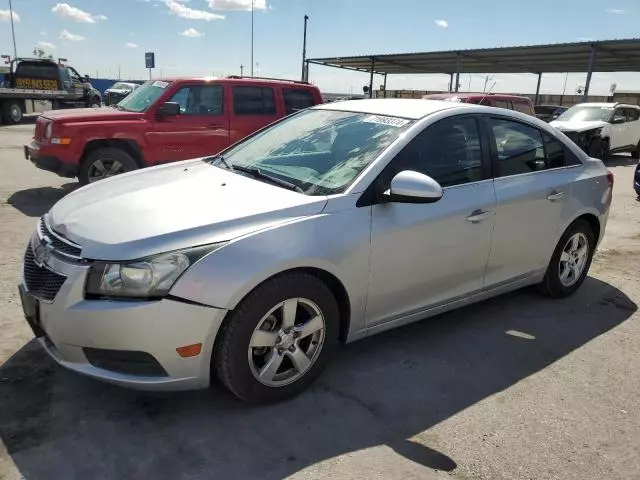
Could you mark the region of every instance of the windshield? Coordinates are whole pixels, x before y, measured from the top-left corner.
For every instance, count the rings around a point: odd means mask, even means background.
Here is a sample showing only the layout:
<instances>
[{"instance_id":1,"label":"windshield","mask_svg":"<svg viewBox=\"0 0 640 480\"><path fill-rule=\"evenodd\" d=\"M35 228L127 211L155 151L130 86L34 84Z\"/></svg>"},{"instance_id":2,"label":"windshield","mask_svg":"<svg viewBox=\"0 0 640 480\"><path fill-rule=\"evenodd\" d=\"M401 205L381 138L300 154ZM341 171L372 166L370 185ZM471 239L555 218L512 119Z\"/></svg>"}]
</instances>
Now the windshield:
<instances>
[{"instance_id":1,"label":"windshield","mask_svg":"<svg viewBox=\"0 0 640 480\"><path fill-rule=\"evenodd\" d=\"M609 122L613 111L613 107L585 106L578 105L568 109L555 120L560 121L602 121Z\"/></svg>"},{"instance_id":2,"label":"windshield","mask_svg":"<svg viewBox=\"0 0 640 480\"><path fill-rule=\"evenodd\" d=\"M128 111L137 112L144 112L159 98L170 84L170 82L162 81L148 81L138 88L136 89L124 99L118 103L118 107Z\"/></svg>"},{"instance_id":3,"label":"windshield","mask_svg":"<svg viewBox=\"0 0 640 480\"><path fill-rule=\"evenodd\" d=\"M404 131L414 122L403 118L331 110L313 109L296 114L257 135L242 142L224 154L224 161L216 162L221 168L238 166L259 169L261 173L283 180L297 187L306 195L326 195L342 193L369 164Z\"/></svg>"},{"instance_id":4,"label":"windshield","mask_svg":"<svg viewBox=\"0 0 640 480\"><path fill-rule=\"evenodd\" d=\"M131 84L124 83L120 82L116 82L110 89L121 89L128 90L133 88Z\"/></svg>"}]
</instances>

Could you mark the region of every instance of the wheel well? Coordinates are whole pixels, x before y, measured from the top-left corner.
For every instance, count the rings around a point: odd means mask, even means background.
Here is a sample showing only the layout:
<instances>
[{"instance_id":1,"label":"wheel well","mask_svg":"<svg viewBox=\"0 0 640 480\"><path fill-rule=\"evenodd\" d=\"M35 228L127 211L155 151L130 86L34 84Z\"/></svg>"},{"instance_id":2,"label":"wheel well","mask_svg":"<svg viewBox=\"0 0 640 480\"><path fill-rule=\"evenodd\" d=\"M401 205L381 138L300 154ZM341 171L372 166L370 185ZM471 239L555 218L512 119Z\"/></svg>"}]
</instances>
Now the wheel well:
<instances>
[{"instance_id":1,"label":"wheel well","mask_svg":"<svg viewBox=\"0 0 640 480\"><path fill-rule=\"evenodd\" d=\"M595 215L591 214L584 214L575 220L583 220L587 222L591 227L597 242L599 240L601 227L598 219Z\"/></svg>"},{"instance_id":2,"label":"wheel well","mask_svg":"<svg viewBox=\"0 0 640 480\"><path fill-rule=\"evenodd\" d=\"M101 139L99 140L93 140L87 143L83 152L81 164L83 163L90 153L100 148L109 147L118 148L127 152L136 162L140 168L143 168L145 165L141 150L138 144L134 140L122 139Z\"/></svg>"},{"instance_id":3,"label":"wheel well","mask_svg":"<svg viewBox=\"0 0 640 480\"><path fill-rule=\"evenodd\" d=\"M324 270L310 267L289 270L291 271L299 271L307 273L316 277L322 281L331 291L337 301L340 315L340 330L339 337L341 343L346 343L347 336L349 331L351 310L349 298L346 289L340 280L332 274Z\"/></svg>"}]
</instances>

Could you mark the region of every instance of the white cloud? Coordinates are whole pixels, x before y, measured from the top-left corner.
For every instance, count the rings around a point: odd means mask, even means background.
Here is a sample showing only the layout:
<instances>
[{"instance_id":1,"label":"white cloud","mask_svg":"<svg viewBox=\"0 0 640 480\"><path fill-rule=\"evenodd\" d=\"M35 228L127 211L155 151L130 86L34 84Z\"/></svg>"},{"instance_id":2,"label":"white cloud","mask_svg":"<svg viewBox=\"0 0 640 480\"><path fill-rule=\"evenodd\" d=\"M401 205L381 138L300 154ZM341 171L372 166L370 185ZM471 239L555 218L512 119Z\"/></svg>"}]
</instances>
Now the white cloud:
<instances>
[{"instance_id":1,"label":"white cloud","mask_svg":"<svg viewBox=\"0 0 640 480\"><path fill-rule=\"evenodd\" d=\"M612 14L621 14L625 13L625 10L621 9L606 9L606 12Z\"/></svg>"},{"instance_id":2,"label":"white cloud","mask_svg":"<svg viewBox=\"0 0 640 480\"><path fill-rule=\"evenodd\" d=\"M213 10L240 10L251 11L251 6L252 0L208 0L209 7ZM269 8L267 5L266 0L253 0L253 6L254 10L265 10Z\"/></svg>"},{"instance_id":3,"label":"white cloud","mask_svg":"<svg viewBox=\"0 0 640 480\"><path fill-rule=\"evenodd\" d=\"M127 42L126 44L125 42L125 47L128 48L139 48L139 45L136 44L131 42Z\"/></svg>"},{"instance_id":4,"label":"white cloud","mask_svg":"<svg viewBox=\"0 0 640 480\"><path fill-rule=\"evenodd\" d=\"M49 42L41 41L42 42L38 42L37 46L40 48L45 49L52 49L50 50L56 49L56 46L53 44Z\"/></svg>"},{"instance_id":5,"label":"white cloud","mask_svg":"<svg viewBox=\"0 0 640 480\"><path fill-rule=\"evenodd\" d=\"M0 21L5 22L3 21L9 22L10 20L10 12L7 8L7 10L0 10ZM17 23L18 22L20 22L20 17L14 10L12 13L13 21Z\"/></svg>"},{"instance_id":6,"label":"white cloud","mask_svg":"<svg viewBox=\"0 0 640 480\"><path fill-rule=\"evenodd\" d=\"M186 6L176 0L165 0L165 4L169 10L170 13L179 17L194 20L202 20L209 21L222 19L226 18L221 15L206 11L193 9Z\"/></svg>"},{"instance_id":7,"label":"white cloud","mask_svg":"<svg viewBox=\"0 0 640 480\"><path fill-rule=\"evenodd\" d=\"M104 15L101 14L94 17L97 20L101 20L103 21L108 20L108 17Z\"/></svg>"},{"instance_id":8,"label":"white cloud","mask_svg":"<svg viewBox=\"0 0 640 480\"><path fill-rule=\"evenodd\" d=\"M94 19L89 13L65 3L57 3L52 9L51 11L58 14L61 18L70 19L78 22L87 23L95 23Z\"/></svg>"},{"instance_id":9,"label":"white cloud","mask_svg":"<svg viewBox=\"0 0 640 480\"><path fill-rule=\"evenodd\" d=\"M47 36L47 32L45 31L40 31L40 35L43 36Z\"/></svg>"},{"instance_id":10,"label":"white cloud","mask_svg":"<svg viewBox=\"0 0 640 480\"><path fill-rule=\"evenodd\" d=\"M200 37L204 36L204 33L200 32L193 28L189 28L180 33L182 36L195 38L196 37Z\"/></svg>"},{"instance_id":11,"label":"white cloud","mask_svg":"<svg viewBox=\"0 0 640 480\"><path fill-rule=\"evenodd\" d=\"M447 28L449 25L447 21L442 19L439 19L434 21L434 23L438 26L442 28Z\"/></svg>"},{"instance_id":12,"label":"white cloud","mask_svg":"<svg viewBox=\"0 0 640 480\"><path fill-rule=\"evenodd\" d=\"M58 37L63 40L76 41L81 41L85 39L86 38L80 35L74 34L73 34L67 30L63 29Z\"/></svg>"}]
</instances>

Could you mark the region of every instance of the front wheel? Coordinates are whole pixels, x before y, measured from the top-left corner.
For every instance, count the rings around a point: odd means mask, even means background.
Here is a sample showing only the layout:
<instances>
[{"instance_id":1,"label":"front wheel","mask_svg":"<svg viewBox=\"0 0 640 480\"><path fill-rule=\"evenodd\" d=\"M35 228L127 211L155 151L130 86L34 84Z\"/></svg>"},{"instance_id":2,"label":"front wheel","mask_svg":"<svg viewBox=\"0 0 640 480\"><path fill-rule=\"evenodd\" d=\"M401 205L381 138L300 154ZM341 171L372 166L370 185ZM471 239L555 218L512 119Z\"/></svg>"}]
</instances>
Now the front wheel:
<instances>
[{"instance_id":1,"label":"front wheel","mask_svg":"<svg viewBox=\"0 0 640 480\"><path fill-rule=\"evenodd\" d=\"M339 314L337 302L328 287L320 279L305 273L288 273L265 282L249 294L227 318L218 335L212 366L218 378L239 398L249 403L264 404L291 398L310 386L320 374L338 344Z\"/></svg>"},{"instance_id":2,"label":"front wheel","mask_svg":"<svg viewBox=\"0 0 640 480\"><path fill-rule=\"evenodd\" d=\"M597 138L592 141L587 150L588 155L606 162L610 154L609 145L609 140L605 138Z\"/></svg>"},{"instance_id":3,"label":"front wheel","mask_svg":"<svg viewBox=\"0 0 640 480\"><path fill-rule=\"evenodd\" d=\"M79 181L83 186L116 175L134 170L138 168L136 161L126 152L118 148L110 147L99 148L90 153L81 165L78 177Z\"/></svg>"},{"instance_id":4,"label":"front wheel","mask_svg":"<svg viewBox=\"0 0 640 480\"><path fill-rule=\"evenodd\" d=\"M595 250L596 240L592 227L585 220L576 220L565 232L558 243L548 266L544 279L540 286L544 293L554 298L563 298L572 295L581 286L585 279L591 264Z\"/></svg>"}]
</instances>

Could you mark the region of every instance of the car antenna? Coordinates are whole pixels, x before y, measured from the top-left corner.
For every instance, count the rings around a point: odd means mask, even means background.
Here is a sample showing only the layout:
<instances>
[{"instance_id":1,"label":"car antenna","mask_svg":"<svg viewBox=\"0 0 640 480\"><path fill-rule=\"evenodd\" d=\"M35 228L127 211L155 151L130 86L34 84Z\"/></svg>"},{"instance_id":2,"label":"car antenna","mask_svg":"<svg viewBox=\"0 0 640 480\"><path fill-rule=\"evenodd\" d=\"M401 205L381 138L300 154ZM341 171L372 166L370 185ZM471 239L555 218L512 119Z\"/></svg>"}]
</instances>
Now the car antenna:
<instances>
[{"instance_id":1,"label":"car antenna","mask_svg":"<svg viewBox=\"0 0 640 480\"><path fill-rule=\"evenodd\" d=\"M490 94L492 90L495 86L497 82L498 81L494 81L490 88L489 89L484 95L480 101L479 105L480 104L481 105L486 97Z\"/></svg>"}]
</instances>

